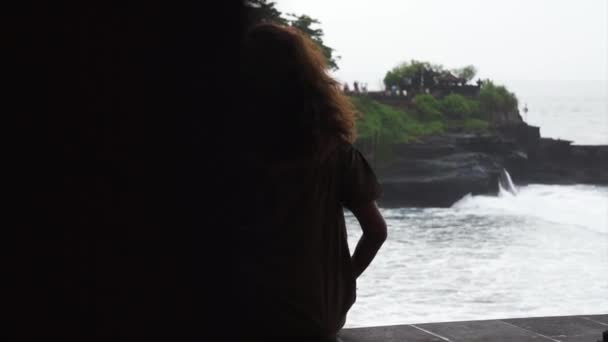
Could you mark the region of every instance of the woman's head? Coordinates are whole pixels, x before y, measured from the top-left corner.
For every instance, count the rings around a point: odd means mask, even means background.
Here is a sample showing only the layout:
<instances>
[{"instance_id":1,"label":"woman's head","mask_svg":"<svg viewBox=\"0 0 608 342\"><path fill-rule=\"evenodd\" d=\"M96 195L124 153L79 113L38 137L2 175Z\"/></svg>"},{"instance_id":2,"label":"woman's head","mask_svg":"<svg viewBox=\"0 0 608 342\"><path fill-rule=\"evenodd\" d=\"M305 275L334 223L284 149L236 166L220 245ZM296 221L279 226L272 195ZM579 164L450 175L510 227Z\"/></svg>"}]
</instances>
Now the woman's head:
<instances>
[{"instance_id":1,"label":"woman's head","mask_svg":"<svg viewBox=\"0 0 608 342\"><path fill-rule=\"evenodd\" d=\"M338 138L351 143L355 137L355 113L349 100L342 94L336 81L326 73L326 61L318 45L294 28L271 24L259 24L251 29L245 37L243 48L243 73L245 77L245 90L248 95L248 106L257 110L258 119L266 122L266 127L272 127L276 136L287 135L294 137L302 143L318 144L330 138Z\"/></svg>"}]
</instances>

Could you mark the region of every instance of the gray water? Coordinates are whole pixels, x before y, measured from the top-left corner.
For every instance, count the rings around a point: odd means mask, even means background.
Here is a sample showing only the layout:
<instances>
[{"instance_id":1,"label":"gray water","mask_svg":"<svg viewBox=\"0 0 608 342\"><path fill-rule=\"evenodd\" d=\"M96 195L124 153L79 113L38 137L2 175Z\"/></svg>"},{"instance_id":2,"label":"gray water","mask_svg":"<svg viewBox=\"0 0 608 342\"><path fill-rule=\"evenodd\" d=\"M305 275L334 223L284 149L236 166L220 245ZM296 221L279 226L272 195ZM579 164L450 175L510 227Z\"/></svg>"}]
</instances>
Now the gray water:
<instances>
[{"instance_id":1,"label":"gray water","mask_svg":"<svg viewBox=\"0 0 608 342\"><path fill-rule=\"evenodd\" d=\"M535 184L519 188L513 193L504 190L497 196L466 196L449 209L416 208L382 209L389 228L389 238L369 268L358 280L358 297L348 316L346 327L501 318L608 313L608 187L584 185L559 186ZM521 82L508 85L528 104L527 122L541 126L542 136L572 140L577 144L608 144L608 128L606 82L599 84L604 88L594 88L594 82L561 83ZM351 214L347 214L349 244L352 251L361 233L357 221Z\"/></svg>"},{"instance_id":2,"label":"gray water","mask_svg":"<svg viewBox=\"0 0 608 342\"><path fill-rule=\"evenodd\" d=\"M608 144L608 81L504 81L498 83L506 85L508 89L516 94L519 100L522 117L530 124L541 127L541 136L546 137L570 140L579 145L593 145ZM522 109L526 103L529 110L527 114Z\"/></svg>"}]
</instances>

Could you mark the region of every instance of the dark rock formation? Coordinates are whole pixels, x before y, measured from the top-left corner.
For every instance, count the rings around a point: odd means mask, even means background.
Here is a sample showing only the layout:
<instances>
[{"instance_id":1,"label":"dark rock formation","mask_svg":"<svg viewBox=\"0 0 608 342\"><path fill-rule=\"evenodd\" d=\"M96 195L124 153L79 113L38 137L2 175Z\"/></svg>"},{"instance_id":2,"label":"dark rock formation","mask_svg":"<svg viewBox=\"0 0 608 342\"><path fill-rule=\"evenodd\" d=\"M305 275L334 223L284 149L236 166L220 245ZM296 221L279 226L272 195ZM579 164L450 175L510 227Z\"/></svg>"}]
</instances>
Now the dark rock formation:
<instances>
[{"instance_id":1,"label":"dark rock formation","mask_svg":"<svg viewBox=\"0 0 608 342\"><path fill-rule=\"evenodd\" d=\"M523 120L518 110L517 109L505 112L499 111L495 112L491 114L493 124L499 126L505 125L512 126L516 126L521 123L523 123Z\"/></svg>"},{"instance_id":2,"label":"dark rock formation","mask_svg":"<svg viewBox=\"0 0 608 342\"><path fill-rule=\"evenodd\" d=\"M522 123L497 126L494 133L481 135L463 134L448 134L427 137L418 142L394 146L394 157L375 167L384 191L384 195L380 203L386 207L410 206L421 207L448 207L467 194L498 194L498 180L503 169L508 170L515 184L543 183L548 184L572 184L579 183L608 185L608 146L575 146L569 141L540 138L539 128Z\"/></svg>"},{"instance_id":3,"label":"dark rock formation","mask_svg":"<svg viewBox=\"0 0 608 342\"><path fill-rule=\"evenodd\" d=\"M581 146L571 145L570 141L542 138L537 148L535 157L527 163L525 173L520 182L525 183L562 184L589 184L608 185L608 145L594 146Z\"/></svg>"},{"instance_id":4,"label":"dark rock formation","mask_svg":"<svg viewBox=\"0 0 608 342\"><path fill-rule=\"evenodd\" d=\"M506 161L510 160L514 163L521 160L525 160L525 154L521 152L516 153L517 146L514 142L505 140L497 136L489 135L480 136L463 134L448 134L426 138L420 142L395 146L396 156L389 164L376 169L384 190L384 194L381 205L390 207L401 206L432 207L448 207L468 193L475 194L498 193L498 179Z\"/></svg>"},{"instance_id":5,"label":"dark rock formation","mask_svg":"<svg viewBox=\"0 0 608 342\"><path fill-rule=\"evenodd\" d=\"M487 155L479 153L460 153L434 159L420 159L394 166L394 170L401 166L409 170L407 177L397 175L382 177L382 183L385 195L382 199L383 206L406 206L427 207L431 206L448 207L468 193L477 194L496 193L498 189L498 180L500 169L494 160Z\"/></svg>"}]
</instances>

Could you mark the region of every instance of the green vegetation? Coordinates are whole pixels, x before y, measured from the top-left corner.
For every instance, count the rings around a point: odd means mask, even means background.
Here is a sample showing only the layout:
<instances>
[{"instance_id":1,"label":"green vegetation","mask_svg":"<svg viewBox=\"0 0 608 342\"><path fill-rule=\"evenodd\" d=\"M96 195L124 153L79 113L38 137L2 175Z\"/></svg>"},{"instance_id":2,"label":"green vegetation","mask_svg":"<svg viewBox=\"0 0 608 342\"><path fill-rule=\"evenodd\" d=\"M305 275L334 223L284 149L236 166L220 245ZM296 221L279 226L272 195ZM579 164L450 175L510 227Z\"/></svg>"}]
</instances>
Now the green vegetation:
<instances>
[{"instance_id":1,"label":"green vegetation","mask_svg":"<svg viewBox=\"0 0 608 342\"><path fill-rule=\"evenodd\" d=\"M478 101L470 99L458 94L451 94L441 99L440 104L441 110L447 119L456 120L468 119L470 117L477 114L479 110L479 105Z\"/></svg>"},{"instance_id":2,"label":"green vegetation","mask_svg":"<svg viewBox=\"0 0 608 342\"><path fill-rule=\"evenodd\" d=\"M442 93L446 88L439 87L440 98L434 98L433 86L442 80L449 86L456 87L463 86L464 80L469 81L474 77L477 71L474 65L448 71L441 65L422 61L414 60L397 65L385 75L384 83L388 86L392 85L405 86L407 91L414 91L414 95L407 111L398 110L363 97L353 97L353 101L359 112L363 114L357 125L359 136L363 139L372 139L376 145L386 149L392 145L414 140L420 136L448 131L473 132L481 133L490 131L496 114L517 111L518 104L516 96L503 86L495 85L491 80L481 81L478 95L470 92L467 96L456 93L458 88L452 88L448 94ZM404 82L408 77L413 84L420 82L431 93L418 93L416 88L411 88L412 83ZM382 137L378 140L378 135Z\"/></svg>"},{"instance_id":3,"label":"green vegetation","mask_svg":"<svg viewBox=\"0 0 608 342\"><path fill-rule=\"evenodd\" d=\"M325 56L328 68L334 70L338 70L337 61L341 57L334 55L334 50L324 44L323 39L324 33L322 29L318 28L314 28L311 26L321 24L318 20L306 15L287 14L287 18L277 9L273 1L265 0L246 0L245 5L247 12L248 24L252 25L263 22L271 22L287 26L291 26L301 31L317 44Z\"/></svg>"},{"instance_id":4,"label":"green vegetation","mask_svg":"<svg viewBox=\"0 0 608 342\"><path fill-rule=\"evenodd\" d=\"M384 83L387 88L389 88L394 85L399 86L404 78L412 78L418 75L425 70L432 70L436 72L443 71L443 66L439 65L433 65L429 62L420 61L414 60L409 61L411 62L403 62L396 66L385 74Z\"/></svg>"},{"instance_id":5,"label":"green vegetation","mask_svg":"<svg viewBox=\"0 0 608 342\"><path fill-rule=\"evenodd\" d=\"M491 81L487 80L482 84L479 95L480 111L486 114L486 116L491 113L500 112L508 112L517 110L518 106L518 101L515 95L507 90L504 86L497 86ZM481 117L484 119L492 119L488 117Z\"/></svg>"},{"instance_id":6,"label":"green vegetation","mask_svg":"<svg viewBox=\"0 0 608 342\"><path fill-rule=\"evenodd\" d=\"M489 121L478 118L478 102L456 94L449 95L441 100L436 99L429 94L415 96L413 109L409 111L400 110L373 100L365 96L354 96L350 98L356 109L361 115L357 122L357 132L359 139L379 139L381 144L394 144L411 142L422 136L442 133L447 130L453 130L473 132L487 132L490 128Z\"/></svg>"},{"instance_id":7,"label":"green vegetation","mask_svg":"<svg viewBox=\"0 0 608 342\"><path fill-rule=\"evenodd\" d=\"M445 118L440 108L447 108L454 112L463 113L454 109L462 107L467 113L471 113L470 104L474 102L459 95L454 96L447 100L438 101L430 95L420 95L415 98L415 108L411 111L399 110L387 105L382 104L365 96L355 96L349 97L360 115L357 124L357 130L359 147L375 155L373 161L377 166L381 166L394 160L394 148L396 144L413 142L422 136L442 134L445 130L483 133L488 132L490 125L488 121L461 115L456 118Z\"/></svg>"},{"instance_id":8,"label":"green vegetation","mask_svg":"<svg viewBox=\"0 0 608 342\"><path fill-rule=\"evenodd\" d=\"M415 96L413 100L416 110L417 117L422 121L428 122L429 121L443 120L444 117L441 111L441 106L440 102L436 100L433 96L426 94L421 94Z\"/></svg>"},{"instance_id":9,"label":"green vegetation","mask_svg":"<svg viewBox=\"0 0 608 342\"><path fill-rule=\"evenodd\" d=\"M356 109L361 115L357 122L358 143L364 145L371 151L375 151L374 163L378 163L378 165L389 162L394 157L393 150L395 144L411 142L422 136L442 133L444 130L444 125L443 121L422 121L417 119L415 115L377 102L365 96L354 96L350 98Z\"/></svg>"},{"instance_id":10,"label":"green vegetation","mask_svg":"<svg viewBox=\"0 0 608 342\"><path fill-rule=\"evenodd\" d=\"M384 83L387 88L389 88L394 85L400 86L404 78L415 79L425 72L427 80L432 75L440 75L450 73L456 76L465 79L467 83L472 80L477 73L477 69L472 64L461 68L447 69L442 64L436 64L426 61L412 60L408 62L403 62L396 66L385 74Z\"/></svg>"},{"instance_id":11,"label":"green vegetation","mask_svg":"<svg viewBox=\"0 0 608 342\"><path fill-rule=\"evenodd\" d=\"M418 118L423 121L446 120L465 120L471 118L492 122L495 113L507 113L517 111L518 103L516 96L507 90L504 86L496 85L490 80L478 81L481 85L478 96L471 97L458 94L450 94L439 100L434 99L431 95L422 93L422 87L418 89L418 83L428 90L437 87L463 86L475 77L477 69L472 65L450 70L439 64L433 64L427 61L410 60L399 64L386 73L384 80L385 85L388 90L391 86L396 86L409 92L420 93L414 97L415 110Z\"/></svg>"},{"instance_id":12,"label":"green vegetation","mask_svg":"<svg viewBox=\"0 0 608 342\"><path fill-rule=\"evenodd\" d=\"M469 65L461 68L453 69L452 71L456 76L464 79L468 82L469 82L474 78L477 73L477 69L473 65Z\"/></svg>"},{"instance_id":13,"label":"green vegetation","mask_svg":"<svg viewBox=\"0 0 608 342\"><path fill-rule=\"evenodd\" d=\"M442 121L420 121L413 115L409 113L377 102L367 97L350 97L357 110L361 115L357 123L357 131L359 138L364 139L378 137L381 142L393 144L412 141L420 136L439 133L443 132L444 127Z\"/></svg>"},{"instance_id":14,"label":"green vegetation","mask_svg":"<svg viewBox=\"0 0 608 342\"><path fill-rule=\"evenodd\" d=\"M312 18L306 15L302 15L298 16L293 14L289 14L287 15L294 19L289 20L289 24L307 35L313 41L318 45L326 59L327 65L331 70L338 70L337 61L341 57L334 55L334 49L329 47L324 44L323 39L324 33L322 29L314 29L310 26L321 23L317 20Z\"/></svg>"},{"instance_id":15,"label":"green vegetation","mask_svg":"<svg viewBox=\"0 0 608 342\"><path fill-rule=\"evenodd\" d=\"M396 144L412 142L423 136L441 134L447 131L454 131L478 133L488 133L491 125L488 121L472 117L476 112L474 108L477 102L458 95L450 95L439 101L430 95L416 95L414 108L410 111L399 110L390 106L382 104L365 96L355 96L349 97L360 115L357 125L358 142L361 148L375 151L376 157L373 161L380 164L390 163L394 156L393 150Z\"/></svg>"}]
</instances>

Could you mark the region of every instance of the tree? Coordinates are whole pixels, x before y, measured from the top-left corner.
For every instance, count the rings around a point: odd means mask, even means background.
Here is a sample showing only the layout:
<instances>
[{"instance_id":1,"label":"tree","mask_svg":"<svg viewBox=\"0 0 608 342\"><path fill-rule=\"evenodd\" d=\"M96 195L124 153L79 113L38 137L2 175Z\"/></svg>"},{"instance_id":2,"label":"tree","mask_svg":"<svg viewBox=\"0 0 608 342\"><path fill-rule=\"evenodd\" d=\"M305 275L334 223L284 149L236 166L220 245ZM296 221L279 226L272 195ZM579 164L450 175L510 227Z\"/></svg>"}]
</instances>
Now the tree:
<instances>
[{"instance_id":1,"label":"tree","mask_svg":"<svg viewBox=\"0 0 608 342\"><path fill-rule=\"evenodd\" d=\"M442 112L447 118L452 119L466 119L471 115L472 109L468 102L471 102L461 95L457 94L450 94L442 99L440 103L440 107Z\"/></svg>"},{"instance_id":2,"label":"tree","mask_svg":"<svg viewBox=\"0 0 608 342\"><path fill-rule=\"evenodd\" d=\"M318 28L315 29L311 26L321 24L318 20L314 19L307 15L302 15L288 14L288 16L292 18L289 22L290 26L294 27L302 32L318 45L326 59L327 65L331 70L337 70L338 68L336 60L340 58L339 56L334 56L334 50L324 44L323 39L324 33L322 29Z\"/></svg>"},{"instance_id":3,"label":"tree","mask_svg":"<svg viewBox=\"0 0 608 342\"><path fill-rule=\"evenodd\" d=\"M383 81L386 88L386 89L390 89L393 85L399 85L401 81L401 79L397 73L392 71L388 71Z\"/></svg>"},{"instance_id":4,"label":"tree","mask_svg":"<svg viewBox=\"0 0 608 342\"><path fill-rule=\"evenodd\" d=\"M432 95L426 94L420 94L415 96L413 101L420 120L426 121L430 121L443 120L443 115L440 110L440 103Z\"/></svg>"},{"instance_id":5,"label":"tree","mask_svg":"<svg viewBox=\"0 0 608 342\"><path fill-rule=\"evenodd\" d=\"M247 22L249 26L264 22L270 22L293 27L297 29L303 33L316 43L325 57L329 69L334 70L338 70L337 61L341 58L334 54L334 49L324 44L323 39L324 33L322 29L311 27L314 25L320 25L319 21L307 15L288 14L289 19L284 17L282 12L276 9L274 2L266 0L246 0L245 3Z\"/></svg>"},{"instance_id":6,"label":"tree","mask_svg":"<svg viewBox=\"0 0 608 342\"><path fill-rule=\"evenodd\" d=\"M432 80L431 74L440 73L444 71L444 67L439 64L431 64L430 62L414 60L408 61L401 63L392 69L385 75L384 82L386 87L389 88L393 85L396 85L400 86L404 78L408 78L414 81L414 83L419 82L420 75L424 73L425 80L428 85Z\"/></svg>"},{"instance_id":7,"label":"tree","mask_svg":"<svg viewBox=\"0 0 608 342\"><path fill-rule=\"evenodd\" d=\"M287 25L288 24L287 20L282 17L282 13L277 9L275 7L275 2L269 2L266 0L246 0L245 3L246 13L248 25L252 25L263 22L272 22L283 25Z\"/></svg>"},{"instance_id":8,"label":"tree","mask_svg":"<svg viewBox=\"0 0 608 342\"><path fill-rule=\"evenodd\" d=\"M431 63L427 61L420 61L411 59L412 60L401 63L386 73L384 80L384 83L387 88L393 85L401 85L402 80L405 78L409 78L415 83L420 82L420 76L424 74L425 85L430 86L434 83L433 76L444 74L448 71L443 65ZM472 80L477 73L477 69L472 64L464 67L450 70L455 76L465 79L467 83Z\"/></svg>"},{"instance_id":9,"label":"tree","mask_svg":"<svg viewBox=\"0 0 608 342\"><path fill-rule=\"evenodd\" d=\"M501 112L503 113L517 111L518 105L518 101L515 95L507 90L504 86L496 86L492 81L486 80L481 87L479 97L481 114L482 113L487 116L491 116L491 113Z\"/></svg>"},{"instance_id":10,"label":"tree","mask_svg":"<svg viewBox=\"0 0 608 342\"><path fill-rule=\"evenodd\" d=\"M472 80L475 76L477 74L477 70L474 65L470 65L460 68L451 70L456 76L464 79L468 82Z\"/></svg>"}]
</instances>

